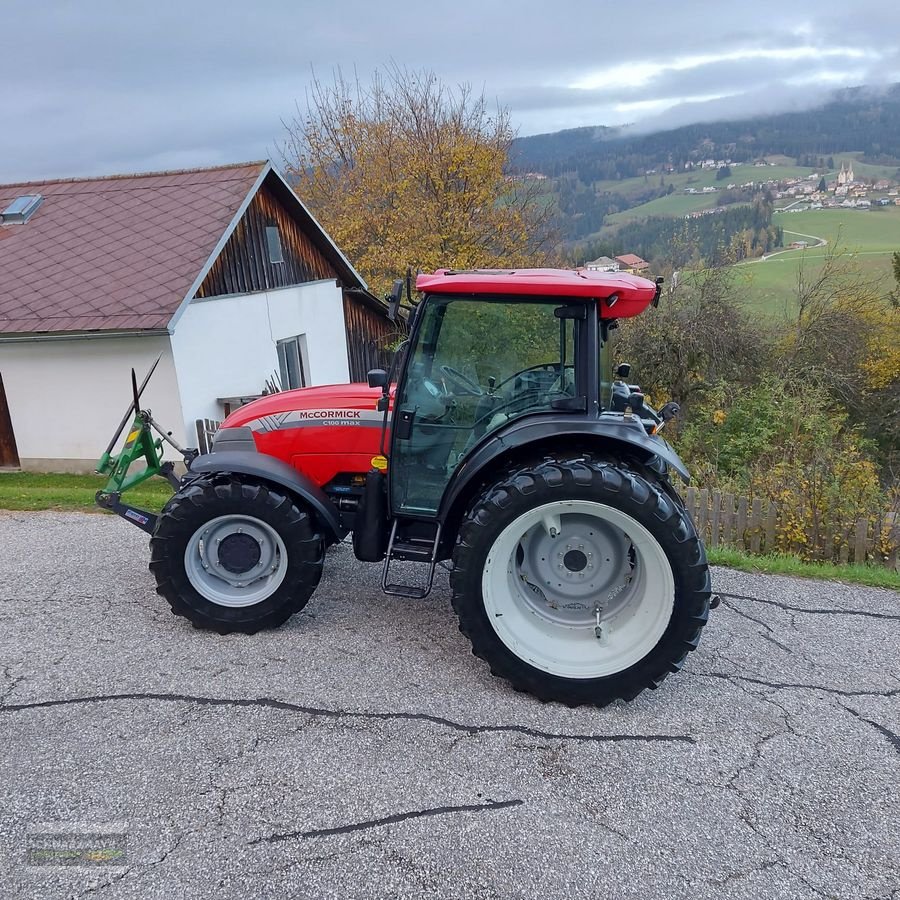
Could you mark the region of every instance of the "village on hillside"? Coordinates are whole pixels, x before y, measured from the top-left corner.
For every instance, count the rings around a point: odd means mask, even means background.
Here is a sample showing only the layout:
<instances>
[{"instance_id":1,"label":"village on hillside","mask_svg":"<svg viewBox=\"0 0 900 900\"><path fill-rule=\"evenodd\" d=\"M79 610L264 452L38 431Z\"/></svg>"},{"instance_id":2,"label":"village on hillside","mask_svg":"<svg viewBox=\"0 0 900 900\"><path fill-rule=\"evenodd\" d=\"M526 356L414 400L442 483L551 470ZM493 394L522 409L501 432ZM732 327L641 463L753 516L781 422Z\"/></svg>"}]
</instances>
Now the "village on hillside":
<instances>
[{"instance_id":1,"label":"village on hillside","mask_svg":"<svg viewBox=\"0 0 900 900\"><path fill-rule=\"evenodd\" d=\"M584 268L591 271L604 272L621 272L629 274L643 274L649 269L649 263L636 254L627 253L612 258L608 256L601 256L585 264Z\"/></svg>"},{"instance_id":2,"label":"village on hillside","mask_svg":"<svg viewBox=\"0 0 900 900\"><path fill-rule=\"evenodd\" d=\"M772 213L795 212L833 208L856 209L870 209L874 206L900 205L900 192L897 180L884 178L859 180L855 177L852 162L842 162L840 170L833 176L816 172L807 175L776 179L754 178L743 182L731 181L722 189L716 186L688 187L683 190L686 195L713 194L725 191L755 193L768 192L775 201L787 201L784 205L775 207ZM720 160L708 159L699 164L697 168L731 172L739 167L765 168L776 164L762 160L751 164L735 163L728 159ZM683 218L696 218L721 212L726 204L722 203L713 208L689 212Z\"/></svg>"}]
</instances>

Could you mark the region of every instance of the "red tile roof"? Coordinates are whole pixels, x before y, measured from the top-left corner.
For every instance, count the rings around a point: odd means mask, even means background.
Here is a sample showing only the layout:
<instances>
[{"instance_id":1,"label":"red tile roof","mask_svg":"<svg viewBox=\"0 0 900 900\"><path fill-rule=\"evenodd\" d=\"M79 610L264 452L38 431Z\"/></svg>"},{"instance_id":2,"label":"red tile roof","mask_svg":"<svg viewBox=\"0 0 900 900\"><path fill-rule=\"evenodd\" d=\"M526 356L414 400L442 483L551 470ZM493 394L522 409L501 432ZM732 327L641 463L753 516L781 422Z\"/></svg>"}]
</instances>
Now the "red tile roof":
<instances>
[{"instance_id":1,"label":"red tile roof","mask_svg":"<svg viewBox=\"0 0 900 900\"><path fill-rule=\"evenodd\" d=\"M165 329L266 164L259 162L222 167L124 176L0 185L0 212L20 195L40 193L45 200L25 224L0 225L0 333Z\"/></svg>"},{"instance_id":2,"label":"red tile roof","mask_svg":"<svg viewBox=\"0 0 900 900\"><path fill-rule=\"evenodd\" d=\"M624 254L614 258L623 265L630 267L647 266L650 265L640 257L634 254Z\"/></svg>"}]
</instances>

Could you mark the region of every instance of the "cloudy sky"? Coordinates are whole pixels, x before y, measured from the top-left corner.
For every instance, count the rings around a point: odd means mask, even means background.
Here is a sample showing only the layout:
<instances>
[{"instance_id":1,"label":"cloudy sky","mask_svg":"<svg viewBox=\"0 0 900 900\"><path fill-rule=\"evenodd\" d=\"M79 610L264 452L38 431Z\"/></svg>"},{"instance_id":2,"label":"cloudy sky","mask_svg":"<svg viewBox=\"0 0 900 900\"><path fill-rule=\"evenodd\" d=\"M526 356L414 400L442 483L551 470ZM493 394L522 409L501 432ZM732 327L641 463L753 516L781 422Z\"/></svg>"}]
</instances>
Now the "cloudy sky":
<instances>
[{"instance_id":1,"label":"cloudy sky","mask_svg":"<svg viewBox=\"0 0 900 900\"><path fill-rule=\"evenodd\" d=\"M313 70L326 79L336 67L363 77L392 60L414 68L429 67L448 83L469 82L508 107L522 135L582 125L635 123L646 131L696 121L813 105L835 86L900 82L900 4L886 0L820 0L812 5L777 2L575 2L462 0L410 3L343 0L328 3L303 0L151 0L0 0L0 181L149 170L274 157L283 134L282 123L302 101Z\"/></svg>"}]
</instances>

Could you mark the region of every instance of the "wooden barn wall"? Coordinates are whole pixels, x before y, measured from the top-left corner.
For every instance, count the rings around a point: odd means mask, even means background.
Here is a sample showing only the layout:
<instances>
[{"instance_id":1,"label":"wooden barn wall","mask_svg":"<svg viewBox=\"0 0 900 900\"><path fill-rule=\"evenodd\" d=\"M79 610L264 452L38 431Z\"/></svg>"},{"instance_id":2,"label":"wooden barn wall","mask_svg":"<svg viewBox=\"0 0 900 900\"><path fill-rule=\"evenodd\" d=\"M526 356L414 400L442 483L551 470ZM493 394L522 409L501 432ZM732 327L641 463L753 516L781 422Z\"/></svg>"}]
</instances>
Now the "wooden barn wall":
<instances>
[{"instance_id":1,"label":"wooden barn wall","mask_svg":"<svg viewBox=\"0 0 900 900\"><path fill-rule=\"evenodd\" d=\"M389 369L393 354L392 348L397 342L403 332L402 328L369 308L349 293L344 293L344 312L346 325L349 365L351 382L365 382L367 373L370 369L377 368Z\"/></svg>"},{"instance_id":2,"label":"wooden barn wall","mask_svg":"<svg viewBox=\"0 0 900 900\"><path fill-rule=\"evenodd\" d=\"M261 291L332 278L340 280L337 272L270 191L263 185L252 201L195 295L201 298ZM367 371L373 368L388 368L392 357L391 346L396 343L400 330L383 315L377 313L352 293L345 290L343 298L351 381L365 382ZM265 229L271 226L279 227L284 263L271 263Z\"/></svg>"},{"instance_id":3,"label":"wooden barn wall","mask_svg":"<svg viewBox=\"0 0 900 900\"><path fill-rule=\"evenodd\" d=\"M336 271L267 188L262 186L252 201L197 292L198 298L254 292L284 287L311 281L337 277ZM279 227L284 262L276 263L270 261L266 233L268 226Z\"/></svg>"}]
</instances>

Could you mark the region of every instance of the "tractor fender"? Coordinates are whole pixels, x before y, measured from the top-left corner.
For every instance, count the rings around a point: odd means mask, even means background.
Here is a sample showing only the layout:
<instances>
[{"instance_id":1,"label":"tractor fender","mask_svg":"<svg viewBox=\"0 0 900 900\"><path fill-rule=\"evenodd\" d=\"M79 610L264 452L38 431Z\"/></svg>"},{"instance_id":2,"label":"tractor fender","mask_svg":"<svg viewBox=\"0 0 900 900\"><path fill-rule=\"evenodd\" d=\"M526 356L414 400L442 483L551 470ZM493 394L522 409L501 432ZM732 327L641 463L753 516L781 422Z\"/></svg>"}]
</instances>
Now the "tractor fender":
<instances>
[{"instance_id":1,"label":"tractor fender","mask_svg":"<svg viewBox=\"0 0 900 900\"><path fill-rule=\"evenodd\" d=\"M227 474L231 473L247 475L279 485L308 503L314 512L320 525L325 531L326 544L335 543L346 537L347 529L341 525L337 509L322 489L306 475L277 458L251 449L228 449L218 450L215 445L210 453L199 456L191 462L188 477L195 474L218 473Z\"/></svg>"},{"instance_id":2,"label":"tractor fender","mask_svg":"<svg viewBox=\"0 0 900 900\"><path fill-rule=\"evenodd\" d=\"M470 487L481 477L484 470L501 457L534 444L546 443L551 440L563 446L570 444L573 450L602 442L613 446L618 445L637 451L647 459L657 457L675 470L685 483L689 482L690 476L686 466L668 442L658 436L648 435L638 419L625 420L622 416L602 416L589 420L582 416L543 415L517 420L505 429L487 434L458 467L444 494L437 517L442 522L453 520L461 514L460 506L468 495Z\"/></svg>"}]
</instances>

